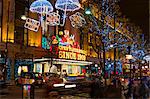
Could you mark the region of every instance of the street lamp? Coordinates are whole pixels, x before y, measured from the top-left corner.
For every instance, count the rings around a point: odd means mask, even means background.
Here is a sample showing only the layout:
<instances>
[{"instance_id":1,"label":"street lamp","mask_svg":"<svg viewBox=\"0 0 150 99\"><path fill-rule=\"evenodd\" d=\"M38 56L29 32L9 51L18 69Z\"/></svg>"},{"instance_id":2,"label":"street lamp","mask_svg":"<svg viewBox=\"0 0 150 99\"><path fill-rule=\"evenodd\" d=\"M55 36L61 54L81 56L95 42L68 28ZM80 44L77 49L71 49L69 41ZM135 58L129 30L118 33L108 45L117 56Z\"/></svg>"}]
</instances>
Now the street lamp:
<instances>
[{"instance_id":1,"label":"street lamp","mask_svg":"<svg viewBox=\"0 0 150 99\"><path fill-rule=\"evenodd\" d=\"M89 15L92 14L90 8L89 7L85 9L85 14Z\"/></svg>"},{"instance_id":2,"label":"street lamp","mask_svg":"<svg viewBox=\"0 0 150 99\"><path fill-rule=\"evenodd\" d=\"M22 15L21 18L22 20L26 20L28 18L24 15Z\"/></svg>"},{"instance_id":3,"label":"street lamp","mask_svg":"<svg viewBox=\"0 0 150 99\"><path fill-rule=\"evenodd\" d=\"M126 59L128 59L130 63L130 80L131 78L131 61L133 58L133 56L129 54L127 56L126 54Z\"/></svg>"},{"instance_id":4,"label":"street lamp","mask_svg":"<svg viewBox=\"0 0 150 99\"><path fill-rule=\"evenodd\" d=\"M126 59L130 60L134 58L133 57L132 55L126 55Z\"/></svg>"}]
</instances>

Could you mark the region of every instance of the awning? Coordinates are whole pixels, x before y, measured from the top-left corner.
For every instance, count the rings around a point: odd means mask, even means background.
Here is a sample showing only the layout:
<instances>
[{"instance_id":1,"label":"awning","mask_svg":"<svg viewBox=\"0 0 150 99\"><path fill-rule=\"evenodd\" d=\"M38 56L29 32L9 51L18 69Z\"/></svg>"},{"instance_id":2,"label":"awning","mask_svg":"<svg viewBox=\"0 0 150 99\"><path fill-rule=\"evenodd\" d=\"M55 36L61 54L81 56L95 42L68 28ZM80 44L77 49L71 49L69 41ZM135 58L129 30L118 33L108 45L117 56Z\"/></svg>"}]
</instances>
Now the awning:
<instances>
[{"instance_id":1,"label":"awning","mask_svg":"<svg viewBox=\"0 0 150 99\"><path fill-rule=\"evenodd\" d=\"M92 64L92 62L84 61L71 60L61 59L52 59L54 65L55 64L61 64L74 65L88 65ZM40 59L34 59L33 61L37 63L40 62L48 62L49 61L50 63L51 59L52 58L44 58Z\"/></svg>"}]
</instances>

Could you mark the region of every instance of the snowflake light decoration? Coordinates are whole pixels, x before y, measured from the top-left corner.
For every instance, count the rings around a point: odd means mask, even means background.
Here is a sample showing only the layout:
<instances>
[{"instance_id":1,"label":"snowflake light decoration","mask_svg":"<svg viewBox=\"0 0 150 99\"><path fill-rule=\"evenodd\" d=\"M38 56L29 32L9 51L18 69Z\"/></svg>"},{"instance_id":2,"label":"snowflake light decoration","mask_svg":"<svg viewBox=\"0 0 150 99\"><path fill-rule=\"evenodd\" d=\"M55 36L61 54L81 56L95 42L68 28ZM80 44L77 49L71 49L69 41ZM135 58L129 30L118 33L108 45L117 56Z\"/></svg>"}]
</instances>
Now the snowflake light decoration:
<instances>
[{"instance_id":1,"label":"snowflake light decoration","mask_svg":"<svg viewBox=\"0 0 150 99\"><path fill-rule=\"evenodd\" d=\"M58 13L54 12L47 14L47 19L46 17L47 23L48 25L53 26L61 24L60 23L60 15Z\"/></svg>"},{"instance_id":2,"label":"snowflake light decoration","mask_svg":"<svg viewBox=\"0 0 150 99\"><path fill-rule=\"evenodd\" d=\"M86 24L86 22L84 18L83 14L82 14L78 12L76 12L76 13L70 16L69 18L71 22L71 24L72 26L77 28L81 27Z\"/></svg>"}]
</instances>

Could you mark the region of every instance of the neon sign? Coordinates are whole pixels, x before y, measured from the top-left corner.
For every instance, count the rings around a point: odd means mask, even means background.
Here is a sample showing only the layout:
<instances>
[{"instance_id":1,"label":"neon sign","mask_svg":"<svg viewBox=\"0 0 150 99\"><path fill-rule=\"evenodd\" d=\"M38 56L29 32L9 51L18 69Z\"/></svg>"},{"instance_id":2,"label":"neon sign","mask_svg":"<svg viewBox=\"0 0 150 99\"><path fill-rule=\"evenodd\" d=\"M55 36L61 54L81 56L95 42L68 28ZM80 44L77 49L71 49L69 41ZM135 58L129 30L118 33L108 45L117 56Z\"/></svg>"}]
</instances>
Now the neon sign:
<instances>
[{"instance_id":1,"label":"neon sign","mask_svg":"<svg viewBox=\"0 0 150 99\"><path fill-rule=\"evenodd\" d=\"M81 60L85 61L86 59L87 52L86 51L75 48L70 47L66 46L59 46L59 53L58 57L60 58L69 59L77 60Z\"/></svg>"}]
</instances>

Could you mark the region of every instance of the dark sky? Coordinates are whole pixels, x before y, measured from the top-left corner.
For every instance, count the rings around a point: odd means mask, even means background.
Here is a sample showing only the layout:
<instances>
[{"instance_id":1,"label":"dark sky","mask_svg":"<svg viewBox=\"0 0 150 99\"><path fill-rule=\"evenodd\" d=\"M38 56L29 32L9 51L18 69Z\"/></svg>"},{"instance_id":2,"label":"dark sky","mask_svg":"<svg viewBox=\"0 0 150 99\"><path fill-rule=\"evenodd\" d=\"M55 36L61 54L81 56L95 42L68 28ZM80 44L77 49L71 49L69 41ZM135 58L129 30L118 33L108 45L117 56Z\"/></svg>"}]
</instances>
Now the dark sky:
<instances>
[{"instance_id":1,"label":"dark sky","mask_svg":"<svg viewBox=\"0 0 150 99\"><path fill-rule=\"evenodd\" d=\"M130 19L131 23L134 23L142 29L144 34L145 34L145 38L150 42L149 37L150 36L149 31L149 0L120 0L120 5L121 11L123 14L124 15L128 18Z\"/></svg>"}]
</instances>

